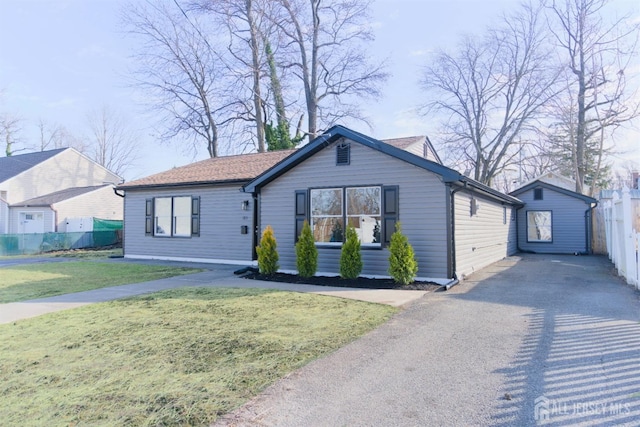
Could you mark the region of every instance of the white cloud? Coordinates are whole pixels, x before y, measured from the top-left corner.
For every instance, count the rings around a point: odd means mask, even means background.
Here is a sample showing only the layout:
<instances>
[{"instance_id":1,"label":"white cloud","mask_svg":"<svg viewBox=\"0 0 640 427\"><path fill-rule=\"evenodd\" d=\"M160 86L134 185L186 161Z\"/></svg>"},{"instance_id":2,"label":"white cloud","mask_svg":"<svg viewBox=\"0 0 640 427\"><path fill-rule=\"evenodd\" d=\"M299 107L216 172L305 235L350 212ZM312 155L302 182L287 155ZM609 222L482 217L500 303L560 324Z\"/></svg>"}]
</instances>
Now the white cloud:
<instances>
[{"instance_id":1,"label":"white cloud","mask_svg":"<svg viewBox=\"0 0 640 427\"><path fill-rule=\"evenodd\" d=\"M417 50L414 50L409 52L409 56L412 57L419 57L428 55L432 53L432 50L428 49L421 49Z\"/></svg>"},{"instance_id":2,"label":"white cloud","mask_svg":"<svg viewBox=\"0 0 640 427\"><path fill-rule=\"evenodd\" d=\"M77 100L74 98L65 97L55 101L50 102L45 104L48 108L68 107L76 104Z\"/></svg>"}]
</instances>

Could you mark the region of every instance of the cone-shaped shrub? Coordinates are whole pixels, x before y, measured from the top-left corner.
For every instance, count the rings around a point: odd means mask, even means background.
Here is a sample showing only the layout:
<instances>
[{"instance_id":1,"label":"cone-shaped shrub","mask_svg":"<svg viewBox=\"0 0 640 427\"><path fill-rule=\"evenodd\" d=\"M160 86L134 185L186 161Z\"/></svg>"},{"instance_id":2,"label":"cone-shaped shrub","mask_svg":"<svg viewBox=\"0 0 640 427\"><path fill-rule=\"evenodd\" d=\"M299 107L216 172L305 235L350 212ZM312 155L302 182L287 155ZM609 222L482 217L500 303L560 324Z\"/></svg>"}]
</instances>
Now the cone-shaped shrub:
<instances>
[{"instance_id":1,"label":"cone-shaped shrub","mask_svg":"<svg viewBox=\"0 0 640 427\"><path fill-rule=\"evenodd\" d=\"M358 277L362 271L363 265L360 249L361 246L359 238L354 227L348 226L346 233L346 240L343 245L341 250L340 267L340 276L345 279L354 279Z\"/></svg>"},{"instance_id":2,"label":"cone-shaped shrub","mask_svg":"<svg viewBox=\"0 0 640 427\"><path fill-rule=\"evenodd\" d=\"M312 232L308 222L305 220L301 233L296 244L296 262L299 275L303 277L310 277L314 276L317 270L318 251L317 250Z\"/></svg>"},{"instance_id":3,"label":"cone-shaped shrub","mask_svg":"<svg viewBox=\"0 0 640 427\"><path fill-rule=\"evenodd\" d=\"M279 267L278 263L279 257L277 250L277 243L271 226L267 225L262 234L260 245L256 247L258 258L258 266L261 274L269 275L275 273Z\"/></svg>"},{"instance_id":4,"label":"cone-shaped shrub","mask_svg":"<svg viewBox=\"0 0 640 427\"><path fill-rule=\"evenodd\" d=\"M416 260L414 251L406 236L401 231L401 224L397 221L395 232L392 234L389 249L390 254L389 259L389 272L395 282L405 286L413 282L416 276L418 269L418 265Z\"/></svg>"}]
</instances>

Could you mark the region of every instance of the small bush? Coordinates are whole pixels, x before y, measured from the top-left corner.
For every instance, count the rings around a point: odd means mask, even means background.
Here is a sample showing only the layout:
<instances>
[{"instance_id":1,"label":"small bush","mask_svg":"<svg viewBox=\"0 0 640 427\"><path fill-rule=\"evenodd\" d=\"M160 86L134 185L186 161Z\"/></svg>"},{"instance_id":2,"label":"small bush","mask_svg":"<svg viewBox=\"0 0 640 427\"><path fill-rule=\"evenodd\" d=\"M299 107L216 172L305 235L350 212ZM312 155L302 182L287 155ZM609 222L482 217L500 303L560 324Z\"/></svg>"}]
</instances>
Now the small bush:
<instances>
[{"instance_id":1,"label":"small bush","mask_svg":"<svg viewBox=\"0 0 640 427\"><path fill-rule=\"evenodd\" d=\"M312 232L308 222L305 220L302 230L297 243L296 244L296 258L298 272L301 277L310 277L314 276L317 270L318 251L317 250Z\"/></svg>"},{"instance_id":2,"label":"small bush","mask_svg":"<svg viewBox=\"0 0 640 427\"><path fill-rule=\"evenodd\" d=\"M406 236L401 231L401 224L397 221L395 232L392 234L389 249L390 254L389 259L389 272L395 282L405 286L413 282L418 271L418 265L416 260L414 251Z\"/></svg>"},{"instance_id":3,"label":"small bush","mask_svg":"<svg viewBox=\"0 0 640 427\"><path fill-rule=\"evenodd\" d=\"M362 271L363 265L360 249L361 245L356 231L354 227L348 226L346 232L346 240L342 247L340 261L340 276L345 279L354 279L358 277Z\"/></svg>"},{"instance_id":4,"label":"small bush","mask_svg":"<svg viewBox=\"0 0 640 427\"><path fill-rule=\"evenodd\" d=\"M258 265L260 273L267 275L275 273L279 267L278 263L279 257L277 250L277 243L272 228L269 224L264 230L260 241L260 245L256 247L258 258Z\"/></svg>"}]
</instances>

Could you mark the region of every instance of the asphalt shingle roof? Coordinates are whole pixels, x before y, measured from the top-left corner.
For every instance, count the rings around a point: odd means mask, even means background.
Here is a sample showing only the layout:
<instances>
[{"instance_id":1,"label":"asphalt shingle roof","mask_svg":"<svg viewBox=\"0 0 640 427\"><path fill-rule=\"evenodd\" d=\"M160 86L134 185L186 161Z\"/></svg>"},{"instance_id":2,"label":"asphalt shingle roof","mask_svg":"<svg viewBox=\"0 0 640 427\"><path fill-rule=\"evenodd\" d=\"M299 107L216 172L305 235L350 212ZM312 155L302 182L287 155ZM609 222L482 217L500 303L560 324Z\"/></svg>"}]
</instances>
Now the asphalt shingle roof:
<instances>
[{"instance_id":1,"label":"asphalt shingle roof","mask_svg":"<svg viewBox=\"0 0 640 427\"><path fill-rule=\"evenodd\" d=\"M128 189L140 187L152 187L170 185L214 183L250 181L278 163L297 150L282 150L272 152L245 154L212 158L162 172L126 183L119 186L120 189ZM382 141L398 148L403 149L419 141L424 141L425 136L412 136L414 137L397 138Z\"/></svg>"},{"instance_id":2,"label":"asphalt shingle roof","mask_svg":"<svg viewBox=\"0 0 640 427\"><path fill-rule=\"evenodd\" d=\"M105 187L105 185L97 185L99 186L79 187L75 187L62 190L37 197L11 205L12 206L50 206L56 203Z\"/></svg>"},{"instance_id":3,"label":"asphalt shingle roof","mask_svg":"<svg viewBox=\"0 0 640 427\"><path fill-rule=\"evenodd\" d=\"M5 181L27 170L67 149L68 148L61 148L59 149L9 156L9 157L0 157L0 182Z\"/></svg>"},{"instance_id":4,"label":"asphalt shingle roof","mask_svg":"<svg viewBox=\"0 0 640 427\"><path fill-rule=\"evenodd\" d=\"M267 170L294 152L296 150L283 150L271 152L246 154L211 158L156 174L126 183L118 187L122 189L141 187L150 187L168 185L230 182L239 181L249 181Z\"/></svg>"}]
</instances>

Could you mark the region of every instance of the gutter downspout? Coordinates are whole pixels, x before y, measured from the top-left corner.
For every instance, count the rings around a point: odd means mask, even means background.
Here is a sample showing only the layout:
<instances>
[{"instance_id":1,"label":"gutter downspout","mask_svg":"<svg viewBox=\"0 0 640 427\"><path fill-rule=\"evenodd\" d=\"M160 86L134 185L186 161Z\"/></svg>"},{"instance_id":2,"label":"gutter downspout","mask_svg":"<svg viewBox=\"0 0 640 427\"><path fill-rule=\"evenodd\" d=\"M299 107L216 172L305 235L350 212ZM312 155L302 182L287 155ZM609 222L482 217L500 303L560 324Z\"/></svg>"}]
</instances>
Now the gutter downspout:
<instances>
[{"instance_id":1,"label":"gutter downspout","mask_svg":"<svg viewBox=\"0 0 640 427\"><path fill-rule=\"evenodd\" d=\"M448 275L453 279L443 287L447 290L459 283L459 280L456 274L455 236L455 195L457 192L467 188L467 182L464 180L464 186L454 189L452 189L451 183L445 183L447 190L446 196L448 199L447 208L448 212L447 219L448 222L447 227L447 238L449 249L447 256L448 260Z\"/></svg>"},{"instance_id":2,"label":"gutter downspout","mask_svg":"<svg viewBox=\"0 0 640 427\"><path fill-rule=\"evenodd\" d=\"M585 212L585 240L586 247L585 245L586 250L585 255L592 254L591 236L592 222L591 220L592 216L591 212L597 207L598 203L597 201L591 207L591 203L589 207Z\"/></svg>"}]
</instances>

